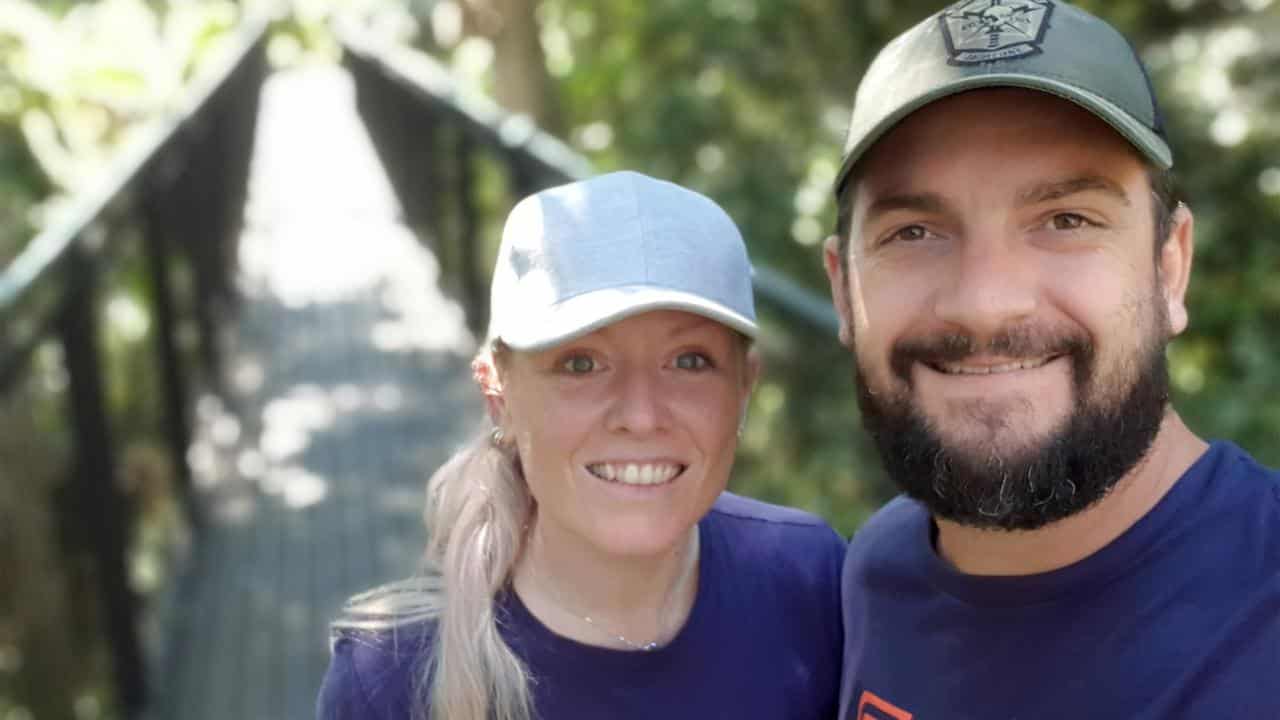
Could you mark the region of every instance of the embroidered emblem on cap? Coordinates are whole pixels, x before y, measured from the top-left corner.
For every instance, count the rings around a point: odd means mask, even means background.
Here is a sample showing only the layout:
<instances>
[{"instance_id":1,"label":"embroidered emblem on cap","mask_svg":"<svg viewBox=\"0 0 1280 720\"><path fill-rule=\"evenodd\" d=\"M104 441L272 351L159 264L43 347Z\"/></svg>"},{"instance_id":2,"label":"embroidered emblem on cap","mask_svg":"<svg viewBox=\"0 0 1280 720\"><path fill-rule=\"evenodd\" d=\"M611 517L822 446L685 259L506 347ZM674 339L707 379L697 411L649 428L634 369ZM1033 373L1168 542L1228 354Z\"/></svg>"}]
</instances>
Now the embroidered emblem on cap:
<instances>
[{"instance_id":1,"label":"embroidered emblem on cap","mask_svg":"<svg viewBox=\"0 0 1280 720\"><path fill-rule=\"evenodd\" d=\"M950 56L948 63L955 65L966 65L1025 57L1041 52L1040 44L1047 29L1053 6L1052 0L973 0L956 4L938 16Z\"/></svg>"}]
</instances>

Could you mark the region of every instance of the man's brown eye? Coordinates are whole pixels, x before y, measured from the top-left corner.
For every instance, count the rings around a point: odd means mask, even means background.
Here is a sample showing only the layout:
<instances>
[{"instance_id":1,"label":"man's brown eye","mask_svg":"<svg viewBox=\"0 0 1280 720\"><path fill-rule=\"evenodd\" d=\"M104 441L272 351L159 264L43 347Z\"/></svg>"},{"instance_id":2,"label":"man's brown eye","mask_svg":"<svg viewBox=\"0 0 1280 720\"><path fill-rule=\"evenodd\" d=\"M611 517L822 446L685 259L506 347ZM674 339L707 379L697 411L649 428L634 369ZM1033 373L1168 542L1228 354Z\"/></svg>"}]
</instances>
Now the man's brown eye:
<instances>
[{"instance_id":1,"label":"man's brown eye","mask_svg":"<svg viewBox=\"0 0 1280 720\"><path fill-rule=\"evenodd\" d=\"M1052 221L1055 229L1062 230L1070 230L1077 229L1085 225L1086 221L1082 216L1072 213L1062 213L1054 216Z\"/></svg>"},{"instance_id":2,"label":"man's brown eye","mask_svg":"<svg viewBox=\"0 0 1280 720\"><path fill-rule=\"evenodd\" d=\"M925 238L928 235L926 229L918 225L912 225L897 231L892 239L911 241L917 241Z\"/></svg>"}]
</instances>

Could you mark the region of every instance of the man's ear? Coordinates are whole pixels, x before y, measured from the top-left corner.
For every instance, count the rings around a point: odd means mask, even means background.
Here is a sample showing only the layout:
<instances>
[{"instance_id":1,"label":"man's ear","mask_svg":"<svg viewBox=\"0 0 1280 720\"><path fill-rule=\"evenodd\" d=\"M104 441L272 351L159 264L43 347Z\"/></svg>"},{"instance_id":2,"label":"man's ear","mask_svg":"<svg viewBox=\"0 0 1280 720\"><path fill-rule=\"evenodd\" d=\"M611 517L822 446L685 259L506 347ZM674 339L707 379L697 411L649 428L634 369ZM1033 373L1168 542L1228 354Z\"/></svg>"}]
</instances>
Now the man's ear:
<instances>
[{"instance_id":1,"label":"man's ear","mask_svg":"<svg viewBox=\"0 0 1280 720\"><path fill-rule=\"evenodd\" d=\"M833 305L837 313L839 323L838 334L840 342L847 347L852 347L853 327L851 292L844 270L844 265L841 261L839 236L833 235L828 237L824 243L823 261L830 286Z\"/></svg>"},{"instance_id":2,"label":"man's ear","mask_svg":"<svg viewBox=\"0 0 1280 720\"><path fill-rule=\"evenodd\" d=\"M1161 288L1169 322L1171 335L1177 335L1184 331L1190 320L1185 300L1194 256L1194 219L1190 209L1180 202L1173 212L1170 232L1161 248L1158 260Z\"/></svg>"}]
</instances>

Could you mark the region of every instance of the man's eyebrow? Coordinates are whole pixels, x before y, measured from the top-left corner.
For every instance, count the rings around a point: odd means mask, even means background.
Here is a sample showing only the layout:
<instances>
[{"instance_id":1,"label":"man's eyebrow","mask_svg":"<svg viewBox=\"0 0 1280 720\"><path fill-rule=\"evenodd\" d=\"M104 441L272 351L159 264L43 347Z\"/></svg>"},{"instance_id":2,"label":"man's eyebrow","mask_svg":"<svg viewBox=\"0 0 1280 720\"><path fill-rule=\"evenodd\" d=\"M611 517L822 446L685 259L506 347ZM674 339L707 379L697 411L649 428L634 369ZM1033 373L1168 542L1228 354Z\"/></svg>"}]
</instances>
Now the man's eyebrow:
<instances>
[{"instance_id":1,"label":"man's eyebrow","mask_svg":"<svg viewBox=\"0 0 1280 720\"><path fill-rule=\"evenodd\" d=\"M1017 199L1019 205L1024 206L1061 199L1073 195L1086 192L1100 192L1117 200L1127 206L1131 206L1131 201L1121 184L1101 175L1085 175L1064 180L1035 184L1020 192Z\"/></svg>"},{"instance_id":2,"label":"man's eyebrow","mask_svg":"<svg viewBox=\"0 0 1280 720\"><path fill-rule=\"evenodd\" d=\"M948 208L947 203L940 195L933 193L900 193L882 196L876 199L868 206L865 221L872 221L885 214L895 211L903 210L934 214L944 214Z\"/></svg>"}]
</instances>

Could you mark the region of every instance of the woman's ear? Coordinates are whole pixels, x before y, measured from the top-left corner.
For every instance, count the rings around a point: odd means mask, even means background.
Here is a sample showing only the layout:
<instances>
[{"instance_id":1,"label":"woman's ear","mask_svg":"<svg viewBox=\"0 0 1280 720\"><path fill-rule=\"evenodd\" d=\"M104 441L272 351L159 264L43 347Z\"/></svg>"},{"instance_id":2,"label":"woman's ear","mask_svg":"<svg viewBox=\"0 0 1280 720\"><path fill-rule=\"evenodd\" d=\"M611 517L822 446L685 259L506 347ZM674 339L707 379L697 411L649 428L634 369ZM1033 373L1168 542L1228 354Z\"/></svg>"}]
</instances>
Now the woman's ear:
<instances>
[{"instance_id":1,"label":"woman's ear","mask_svg":"<svg viewBox=\"0 0 1280 720\"><path fill-rule=\"evenodd\" d=\"M742 437L745 430L750 399L762 371L763 360L757 348L753 346L746 351L743 379L742 392L740 403L740 415L738 425L738 436Z\"/></svg>"},{"instance_id":2,"label":"woman's ear","mask_svg":"<svg viewBox=\"0 0 1280 720\"><path fill-rule=\"evenodd\" d=\"M474 379L485 398L487 413L495 426L501 427L505 416L505 401L500 375L491 357L479 357L472 361L471 367Z\"/></svg>"},{"instance_id":3,"label":"woman's ear","mask_svg":"<svg viewBox=\"0 0 1280 720\"><path fill-rule=\"evenodd\" d=\"M744 385L746 398L744 400L744 404L754 389L762 371L763 365L763 360L760 353L754 345L747 350L745 357L745 364Z\"/></svg>"}]
</instances>

